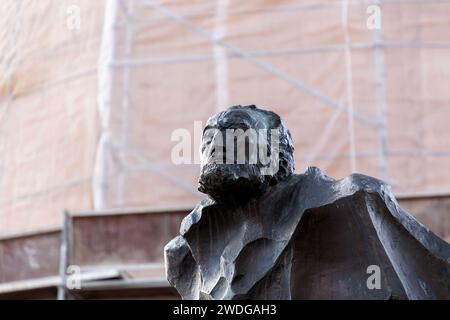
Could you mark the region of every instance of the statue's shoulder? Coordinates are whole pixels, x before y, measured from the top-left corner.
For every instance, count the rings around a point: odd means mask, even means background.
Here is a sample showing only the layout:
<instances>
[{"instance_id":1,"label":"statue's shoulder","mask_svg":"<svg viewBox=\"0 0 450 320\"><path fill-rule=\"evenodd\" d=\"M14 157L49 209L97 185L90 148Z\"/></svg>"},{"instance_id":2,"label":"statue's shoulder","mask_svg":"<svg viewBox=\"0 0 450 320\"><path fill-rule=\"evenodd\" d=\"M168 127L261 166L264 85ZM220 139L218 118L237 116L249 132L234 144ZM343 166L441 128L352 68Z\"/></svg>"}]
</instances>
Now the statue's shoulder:
<instances>
[{"instance_id":1,"label":"statue's shoulder","mask_svg":"<svg viewBox=\"0 0 450 320\"><path fill-rule=\"evenodd\" d=\"M378 179L374 177L358 173L354 173L341 180L341 183L350 183L356 186L360 190L370 192L383 192L390 191L390 185L382 180Z\"/></svg>"},{"instance_id":2,"label":"statue's shoulder","mask_svg":"<svg viewBox=\"0 0 450 320\"><path fill-rule=\"evenodd\" d=\"M208 197L200 201L194 208L183 220L181 224L180 230L180 234L183 235L187 233L191 227L199 222L202 216L203 212L209 208L212 208L217 206L216 202L212 199Z\"/></svg>"},{"instance_id":3,"label":"statue's shoulder","mask_svg":"<svg viewBox=\"0 0 450 320\"><path fill-rule=\"evenodd\" d=\"M336 180L328 176L319 168L314 166L309 166L304 173L299 176L301 176L305 179L319 181L331 182L335 182Z\"/></svg>"},{"instance_id":4,"label":"statue's shoulder","mask_svg":"<svg viewBox=\"0 0 450 320\"><path fill-rule=\"evenodd\" d=\"M320 187L325 188L328 186L334 189L338 188L342 190L346 190L355 192L360 191L381 193L390 192L390 185L379 179L366 175L358 173L354 173L338 180L328 176L319 168L315 167L308 167L306 171L302 174L296 175L298 183L303 183L322 186Z\"/></svg>"},{"instance_id":5,"label":"statue's shoulder","mask_svg":"<svg viewBox=\"0 0 450 320\"><path fill-rule=\"evenodd\" d=\"M308 186L309 187L318 186L322 187L328 184L329 185L337 182L336 180L328 176L318 167L310 166L303 173L299 174L295 174L289 177L289 184L294 185L297 187L303 186L304 187Z\"/></svg>"}]
</instances>

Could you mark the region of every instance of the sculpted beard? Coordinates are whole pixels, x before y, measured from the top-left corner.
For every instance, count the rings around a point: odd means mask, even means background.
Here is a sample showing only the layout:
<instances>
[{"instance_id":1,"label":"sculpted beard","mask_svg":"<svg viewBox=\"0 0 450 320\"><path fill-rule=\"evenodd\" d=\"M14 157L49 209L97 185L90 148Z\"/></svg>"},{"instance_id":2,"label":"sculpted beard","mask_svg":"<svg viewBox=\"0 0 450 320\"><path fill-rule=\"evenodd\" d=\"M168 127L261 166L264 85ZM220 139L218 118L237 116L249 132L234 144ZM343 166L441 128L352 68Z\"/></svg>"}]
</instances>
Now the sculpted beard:
<instances>
[{"instance_id":1,"label":"sculpted beard","mask_svg":"<svg viewBox=\"0 0 450 320\"><path fill-rule=\"evenodd\" d=\"M206 194L218 202L243 202L251 198L264 194L270 186L274 185L294 172L293 145L290 133L276 114L259 109L254 106L234 106L209 119L202 138L202 164L199 182L199 191ZM235 143L235 147L227 150L226 143ZM227 136L228 130L232 130L233 136ZM241 164L243 158L245 163Z\"/></svg>"},{"instance_id":2,"label":"sculpted beard","mask_svg":"<svg viewBox=\"0 0 450 320\"><path fill-rule=\"evenodd\" d=\"M268 188L271 176L261 174L259 164L228 164L208 163L202 167L201 174L199 180L199 191L208 194L215 200L219 202L230 201L241 201L251 197L258 196L264 193Z\"/></svg>"}]
</instances>

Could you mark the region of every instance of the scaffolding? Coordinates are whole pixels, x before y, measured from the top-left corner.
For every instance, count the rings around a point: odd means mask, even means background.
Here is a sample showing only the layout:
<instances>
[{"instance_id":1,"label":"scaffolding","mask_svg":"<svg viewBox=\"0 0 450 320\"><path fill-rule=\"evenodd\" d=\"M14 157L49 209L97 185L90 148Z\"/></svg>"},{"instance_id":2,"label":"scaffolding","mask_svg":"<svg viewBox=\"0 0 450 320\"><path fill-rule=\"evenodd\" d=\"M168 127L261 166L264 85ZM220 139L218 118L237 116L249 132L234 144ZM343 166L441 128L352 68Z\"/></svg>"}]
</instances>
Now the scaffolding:
<instances>
[{"instance_id":1,"label":"scaffolding","mask_svg":"<svg viewBox=\"0 0 450 320\"><path fill-rule=\"evenodd\" d=\"M398 98L389 89L402 71L392 71L392 55L404 52L405 68L417 62L409 51L426 52L436 50L445 55L450 47L443 35L435 41L429 41L427 32L395 41L391 34L402 35L403 29L428 28L444 31L445 19L428 24L427 17L436 10L450 10L450 1L310 1L306 2L287 1L259 4L243 4L228 0L202 1L191 3L146 0L140 1L107 1L103 39L110 43L103 46L100 67L99 79L109 84L100 86L112 90L121 90L121 94L105 93L117 99L98 100L104 126L96 161L97 174L94 179L95 208L122 207L132 204L126 191L135 183L144 184L147 175L149 191L153 178L161 179L163 189L175 187L185 204L197 201L200 196L194 188L198 168L188 163L177 169L170 162L169 149L151 150L158 142L135 141L136 135L142 135L146 127L143 123L133 122L135 110L140 108L151 119L154 108L165 109L164 94L157 85L145 92L137 90L132 83L138 81L149 86L158 81L165 83L184 75L186 82L185 87L167 84L164 88L184 104L169 105L170 112L157 111L159 129L191 128L194 120L206 120L208 116L233 104L258 103L281 114L294 134L300 171L308 165L323 166L329 175L340 178L352 172L360 172L387 180L398 194L450 191L450 178L441 178L428 171L443 170L450 162L450 151L447 147L450 133L446 130L447 137L436 137L442 145L430 148L423 137L435 134L432 127L425 128L427 107L416 105L426 102L421 95L430 94L402 89L406 96ZM366 25L369 5L380 7L381 27L370 31ZM321 38L316 33L331 32L330 38L324 37L322 46L309 44L298 47L293 46L297 37ZM303 30L292 23L309 15L321 19L311 30ZM414 113L404 100L415 106L414 123L407 125L393 109L401 109L406 114ZM303 72L296 72L295 68L312 59L316 63L328 64L327 68L311 67ZM202 81L193 84L183 70L197 68ZM399 124L406 125L405 131L421 127L409 137L394 127ZM149 135L148 139L168 140L169 130L162 130L166 134ZM273 85L283 90L266 93L258 88ZM182 113L186 119L168 120L174 111ZM320 76L330 78L338 84L330 87L327 81L313 79ZM135 170L145 172L140 178L130 178L129 173ZM302 128L303 122L312 122L317 126L309 130ZM422 61L417 76L428 66ZM276 25L284 16L287 20L280 28ZM245 70L237 78L237 64ZM420 17L404 18L411 13L419 13ZM437 168L429 168L429 162L434 163L437 158ZM148 202L158 203L162 200L156 197ZM121 77L120 86L115 85L117 77ZM446 65L443 72L448 75L450 70ZM410 150L403 148L404 144L413 146ZM411 175L415 171L416 180L412 182ZM274 23L273 30L264 24ZM188 117L193 109L196 118ZM371 97L361 97L368 91ZM450 98L446 94L443 106ZM200 98L206 101L198 106ZM397 98L403 105L396 105ZM368 69L365 75L361 68Z\"/></svg>"},{"instance_id":2,"label":"scaffolding","mask_svg":"<svg viewBox=\"0 0 450 320\"><path fill-rule=\"evenodd\" d=\"M273 110L281 115L293 135L298 174L310 166L318 166L333 178L341 178L355 171L384 179L391 184L396 194L450 192L450 129L447 125L450 77L448 31L449 1L367 1L363 0L323 1L244 1L226 0L185 2L181 1L108 0L100 2L82 1L77 2L44 0L31 6L12 0L1 3L5 28L0 28L1 68L0 89L0 235L12 235L62 226L62 209L74 210L139 207L193 206L202 196L196 189L199 166L194 162L175 166L170 154L176 142L170 140L175 129L184 128L191 132L193 154L199 138L192 129L196 121L206 122L209 116L233 104L253 104ZM382 28L368 29L369 6L379 6ZM74 13L79 14L80 22L69 28Z\"/></svg>"},{"instance_id":3,"label":"scaffolding","mask_svg":"<svg viewBox=\"0 0 450 320\"><path fill-rule=\"evenodd\" d=\"M183 127L191 133L193 149L200 138L192 129L194 124L231 105L252 103L279 113L293 135L298 174L309 166L318 166L331 177L341 178L355 171L384 179L391 185L402 206L448 241L450 234L449 210L450 186L450 107L450 45L448 37L450 0L286 0L276 1L198 0L194 1L172 0L39 1L32 4L13 0L0 3L3 20L0 25L0 173L0 259L0 296L36 290L63 298L85 298L120 290L169 290L161 276L162 256L155 256L136 264L105 249L105 259L94 268L69 252L105 225L118 216L140 216L133 223L148 219L135 208L144 207L146 213L164 211L172 207L187 208L182 214L172 212L147 231L140 229L144 237L161 230L171 230L158 238L160 243L147 249L162 253L162 244L176 234L180 218L203 197L196 189L199 166L194 162L175 166L171 159L171 132ZM67 267L74 262L84 267L83 293L66 288ZM158 263L159 277L140 282L130 278L131 269L152 267ZM368 29L369 5L381 9L381 28ZM84 219L91 222L74 232L71 226ZM69 24L79 13L80 23ZM88 213L72 214L87 209Z\"/></svg>"}]
</instances>

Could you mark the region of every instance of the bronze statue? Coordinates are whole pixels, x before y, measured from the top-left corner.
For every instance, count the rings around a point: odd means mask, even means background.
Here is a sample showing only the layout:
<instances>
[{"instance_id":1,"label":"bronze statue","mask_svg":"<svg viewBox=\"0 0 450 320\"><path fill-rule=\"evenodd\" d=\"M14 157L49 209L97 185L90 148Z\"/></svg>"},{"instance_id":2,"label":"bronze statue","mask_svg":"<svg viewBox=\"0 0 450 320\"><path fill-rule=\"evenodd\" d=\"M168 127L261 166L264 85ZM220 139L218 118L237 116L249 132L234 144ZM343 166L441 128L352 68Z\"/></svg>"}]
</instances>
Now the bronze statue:
<instances>
[{"instance_id":1,"label":"bronze statue","mask_svg":"<svg viewBox=\"0 0 450 320\"><path fill-rule=\"evenodd\" d=\"M320 169L312 167L300 175L294 173L293 143L289 132L277 114L251 106L234 106L210 118L203 133L201 174L199 181L199 190L208 195L182 222L180 234L165 246L166 271L169 282L177 289L183 299L450 299L450 245L427 229L399 206L388 185L377 179L360 174L354 174L337 181L324 175Z\"/></svg>"}]
</instances>

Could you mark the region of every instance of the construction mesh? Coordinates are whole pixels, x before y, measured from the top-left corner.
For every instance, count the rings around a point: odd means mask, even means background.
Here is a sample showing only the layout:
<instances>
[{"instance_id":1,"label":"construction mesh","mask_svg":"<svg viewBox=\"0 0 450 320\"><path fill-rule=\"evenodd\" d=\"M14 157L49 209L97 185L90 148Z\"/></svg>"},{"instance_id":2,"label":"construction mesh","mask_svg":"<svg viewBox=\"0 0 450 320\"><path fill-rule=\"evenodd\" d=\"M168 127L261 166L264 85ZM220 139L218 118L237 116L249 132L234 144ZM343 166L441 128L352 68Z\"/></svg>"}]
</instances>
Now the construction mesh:
<instances>
[{"instance_id":1,"label":"construction mesh","mask_svg":"<svg viewBox=\"0 0 450 320\"><path fill-rule=\"evenodd\" d=\"M179 1L110 0L106 1L3 1L1 7L4 28L0 28L0 96L0 234L56 226L60 223L62 209L137 207L191 207L203 196L195 189L199 168L197 163L174 165L170 154L176 142L170 139L175 129L185 128L191 133L193 153L196 146L195 121L205 122L210 115L231 105L253 104L273 110L281 115L293 135L298 173L314 164L334 178L341 178L354 171L385 179L397 194L450 192L450 74L449 1L293 1L253 0ZM381 8L381 28L367 28L372 4ZM67 28L68 19L78 7L81 18L79 28Z\"/></svg>"}]
</instances>

